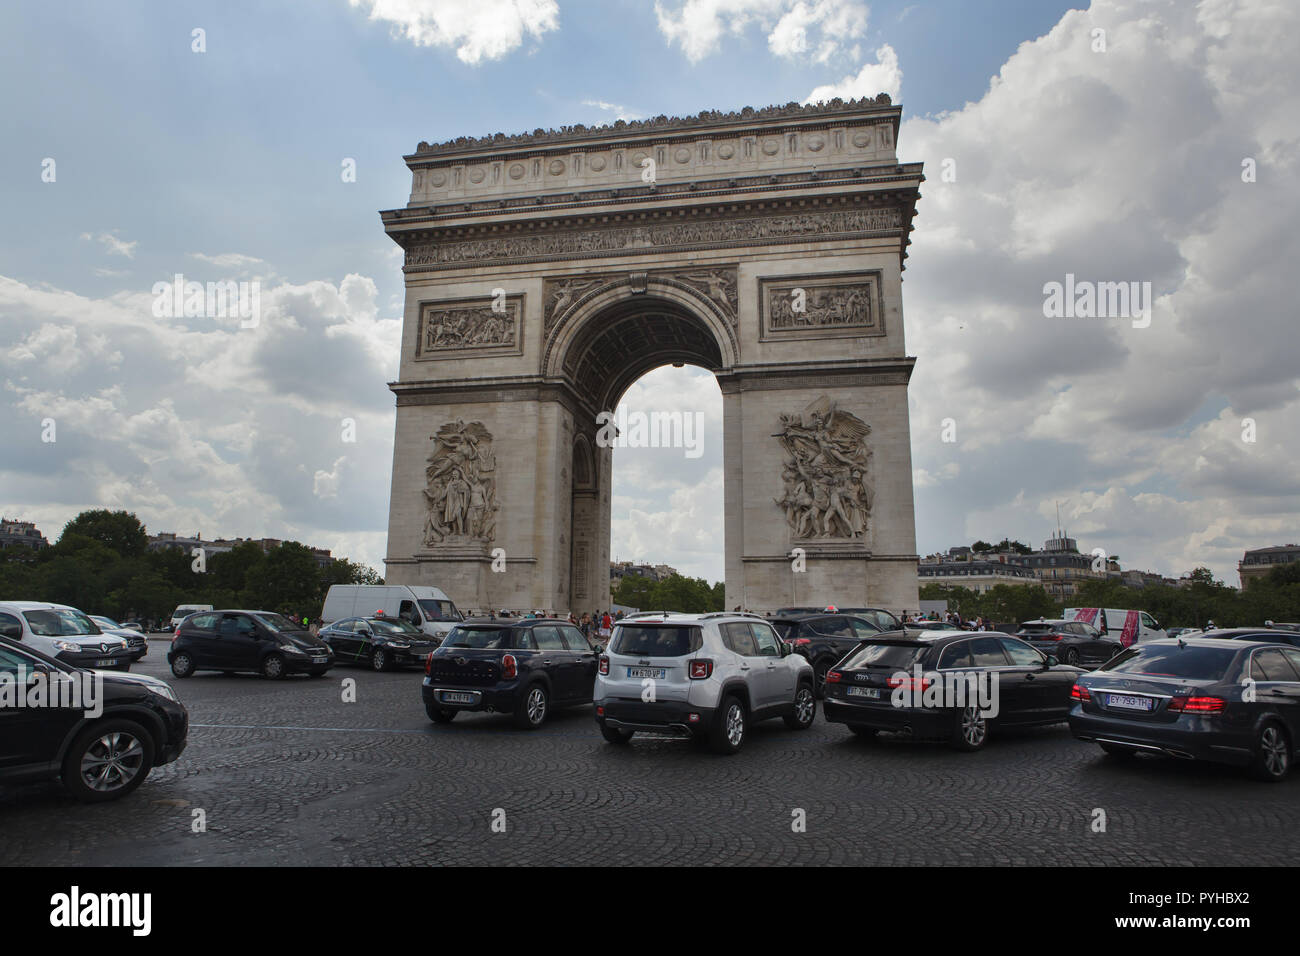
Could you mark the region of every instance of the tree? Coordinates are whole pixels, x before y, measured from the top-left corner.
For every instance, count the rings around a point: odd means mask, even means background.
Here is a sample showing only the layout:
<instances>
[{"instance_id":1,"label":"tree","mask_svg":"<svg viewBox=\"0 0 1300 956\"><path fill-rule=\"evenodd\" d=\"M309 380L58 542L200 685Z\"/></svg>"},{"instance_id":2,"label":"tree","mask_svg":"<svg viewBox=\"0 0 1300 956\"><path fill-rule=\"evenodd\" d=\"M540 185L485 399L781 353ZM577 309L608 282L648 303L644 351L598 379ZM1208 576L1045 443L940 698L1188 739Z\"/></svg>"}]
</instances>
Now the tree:
<instances>
[{"instance_id":1,"label":"tree","mask_svg":"<svg viewBox=\"0 0 1300 956\"><path fill-rule=\"evenodd\" d=\"M58 543L71 536L80 535L99 541L122 557L138 557L143 555L147 547L147 533L145 527L134 514L124 511L109 511L105 509L83 511L65 525Z\"/></svg>"},{"instance_id":2,"label":"tree","mask_svg":"<svg viewBox=\"0 0 1300 956\"><path fill-rule=\"evenodd\" d=\"M319 569L311 550L298 542L285 542L267 552L264 564L250 573L246 589L258 598L258 609L282 612L299 619L304 616L313 617L319 614L321 609L320 578Z\"/></svg>"},{"instance_id":3,"label":"tree","mask_svg":"<svg viewBox=\"0 0 1300 956\"><path fill-rule=\"evenodd\" d=\"M973 543L970 550L975 553L984 553L994 551L994 546L988 542L981 539Z\"/></svg>"}]
</instances>

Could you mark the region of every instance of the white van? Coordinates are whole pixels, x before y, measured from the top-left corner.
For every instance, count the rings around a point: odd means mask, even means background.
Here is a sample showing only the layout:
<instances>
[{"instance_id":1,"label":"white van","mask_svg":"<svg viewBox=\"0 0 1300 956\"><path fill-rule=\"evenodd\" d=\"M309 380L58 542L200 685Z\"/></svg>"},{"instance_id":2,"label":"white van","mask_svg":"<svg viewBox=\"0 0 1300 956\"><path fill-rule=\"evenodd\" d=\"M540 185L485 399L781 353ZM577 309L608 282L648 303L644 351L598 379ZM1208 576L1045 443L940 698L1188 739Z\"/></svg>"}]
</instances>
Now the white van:
<instances>
[{"instance_id":1,"label":"white van","mask_svg":"<svg viewBox=\"0 0 1300 956\"><path fill-rule=\"evenodd\" d=\"M214 609L213 605L187 605L179 605L174 611L171 620L171 626L173 630L179 627L185 618L193 614L205 611L211 611Z\"/></svg>"},{"instance_id":2,"label":"white van","mask_svg":"<svg viewBox=\"0 0 1300 956\"><path fill-rule=\"evenodd\" d=\"M1130 609L1088 608L1065 608L1064 619L1092 624L1109 636L1118 640L1123 647L1138 643L1165 638L1167 633L1148 612Z\"/></svg>"},{"instance_id":3,"label":"white van","mask_svg":"<svg viewBox=\"0 0 1300 956\"><path fill-rule=\"evenodd\" d=\"M345 618L380 616L408 621L428 634L440 638L464 619L449 597L437 587L412 585L331 585L327 593L321 615L322 624L328 625Z\"/></svg>"},{"instance_id":4,"label":"white van","mask_svg":"<svg viewBox=\"0 0 1300 956\"><path fill-rule=\"evenodd\" d=\"M65 605L44 602L0 601L0 635L22 643L72 666L91 669L108 669L129 671L134 657L126 639L103 632L90 617L79 610Z\"/></svg>"}]
</instances>

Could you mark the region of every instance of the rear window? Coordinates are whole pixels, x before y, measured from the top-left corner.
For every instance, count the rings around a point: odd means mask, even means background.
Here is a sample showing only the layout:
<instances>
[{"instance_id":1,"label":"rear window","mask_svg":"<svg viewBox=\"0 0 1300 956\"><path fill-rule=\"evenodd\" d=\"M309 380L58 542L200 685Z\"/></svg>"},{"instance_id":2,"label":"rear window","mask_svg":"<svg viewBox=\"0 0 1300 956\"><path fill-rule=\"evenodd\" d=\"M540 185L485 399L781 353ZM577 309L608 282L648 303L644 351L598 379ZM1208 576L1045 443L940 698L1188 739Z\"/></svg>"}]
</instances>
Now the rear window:
<instances>
[{"instance_id":1,"label":"rear window","mask_svg":"<svg viewBox=\"0 0 1300 956\"><path fill-rule=\"evenodd\" d=\"M1233 649L1200 646L1189 644L1185 646L1141 646L1131 647L1119 655L1111 662L1100 667L1099 671L1197 679L1222 679L1239 652Z\"/></svg>"},{"instance_id":2,"label":"rear window","mask_svg":"<svg viewBox=\"0 0 1300 956\"><path fill-rule=\"evenodd\" d=\"M893 669L908 669L914 664L919 663L929 650L929 645L913 643L867 643L857 649L843 662L842 667L849 669L868 667L887 667Z\"/></svg>"},{"instance_id":3,"label":"rear window","mask_svg":"<svg viewBox=\"0 0 1300 956\"><path fill-rule=\"evenodd\" d=\"M1021 626L1021 631L1027 633L1049 633L1056 629L1055 625L1048 623L1026 623Z\"/></svg>"},{"instance_id":4,"label":"rear window","mask_svg":"<svg viewBox=\"0 0 1300 956\"><path fill-rule=\"evenodd\" d=\"M639 625L620 625L615 628L611 642L611 648L615 653L632 656L659 657L682 657L699 650L702 645L702 636L699 627Z\"/></svg>"},{"instance_id":5,"label":"rear window","mask_svg":"<svg viewBox=\"0 0 1300 956\"><path fill-rule=\"evenodd\" d=\"M443 647L458 647L476 649L493 649L510 648L514 646L511 639L514 629L497 627L461 627L453 628L441 645Z\"/></svg>"}]
</instances>

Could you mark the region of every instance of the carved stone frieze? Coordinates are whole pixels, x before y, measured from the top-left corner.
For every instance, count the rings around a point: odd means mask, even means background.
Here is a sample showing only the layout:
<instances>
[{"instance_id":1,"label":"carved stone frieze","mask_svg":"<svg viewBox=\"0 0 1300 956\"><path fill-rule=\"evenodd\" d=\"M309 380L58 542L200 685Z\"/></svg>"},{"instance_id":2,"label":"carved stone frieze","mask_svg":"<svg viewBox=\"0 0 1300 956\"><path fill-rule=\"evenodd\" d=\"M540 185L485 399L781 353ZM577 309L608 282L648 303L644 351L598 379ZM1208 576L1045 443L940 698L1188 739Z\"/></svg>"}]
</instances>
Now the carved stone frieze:
<instances>
[{"instance_id":1,"label":"carved stone frieze","mask_svg":"<svg viewBox=\"0 0 1300 956\"><path fill-rule=\"evenodd\" d=\"M457 422L444 424L431 438L435 445L427 458L425 496L427 509L423 537L425 545L461 545L476 542L490 542L495 539L497 503L496 464L491 434L481 422Z\"/></svg>"},{"instance_id":2,"label":"carved stone frieze","mask_svg":"<svg viewBox=\"0 0 1300 956\"><path fill-rule=\"evenodd\" d=\"M759 279L760 340L832 337L839 335L856 336L884 335L883 306L879 272L822 276L766 277Z\"/></svg>"},{"instance_id":3,"label":"carved stone frieze","mask_svg":"<svg viewBox=\"0 0 1300 956\"><path fill-rule=\"evenodd\" d=\"M772 500L783 512L794 540L836 539L850 540L866 538L873 502L873 492L869 467L872 453L866 442L871 427L851 413L839 408L825 395L798 414L780 416L781 430L775 434L785 451L782 475L783 495Z\"/></svg>"},{"instance_id":4,"label":"carved stone frieze","mask_svg":"<svg viewBox=\"0 0 1300 956\"><path fill-rule=\"evenodd\" d=\"M507 296L503 294L498 298L426 302L420 304L419 331L415 356L417 360L464 356L479 351L520 355L521 345L523 299L521 295Z\"/></svg>"}]
</instances>

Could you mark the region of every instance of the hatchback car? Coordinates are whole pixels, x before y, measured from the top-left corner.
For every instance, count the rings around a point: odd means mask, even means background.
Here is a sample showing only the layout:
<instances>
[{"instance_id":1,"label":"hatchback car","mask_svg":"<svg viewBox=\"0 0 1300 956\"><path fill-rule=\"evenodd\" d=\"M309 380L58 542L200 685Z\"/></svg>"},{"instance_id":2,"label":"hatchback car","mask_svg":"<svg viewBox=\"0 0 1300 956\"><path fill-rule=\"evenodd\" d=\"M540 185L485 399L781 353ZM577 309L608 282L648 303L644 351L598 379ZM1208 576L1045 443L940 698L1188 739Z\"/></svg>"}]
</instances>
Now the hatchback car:
<instances>
[{"instance_id":1,"label":"hatchback car","mask_svg":"<svg viewBox=\"0 0 1300 956\"><path fill-rule=\"evenodd\" d=\"M595 717L606 741L625 745L639 731L689 738L707 743L715 752L730 755L742 749L751 723L780 716L791 729L806 730L816 717L813 666L780 637L769 623L743 614L722 612L707 614L672 614L662 618L620 622L600 658L595 688Z\"/></svg>"},{"instance_id":2,"label":"hatchback car","mask_svg":"<svg viewBox=\"0 0 1300 956\"><path fill-rule=\"evenodd\" d=\"M1016 636L1027 642L1043 653L1052 655L1065 664L1074 665L1101 664L1122 650L1121 642L1102 633L1096 626L1082 621L1042 618L1023 622Z\"/></svg>"},{"instance_id":3,"label":"hatchback car","mask_svg":"<svg viewBox=\"0 0 1300 956\"><path fill-rule=\"evenodd\" d=\"M279 679L291 674L323 675L335 662L334 653L329 646L300 625L275 612L240 610L216 610L189 615L178 628L166 658L177 678L187 678L200 670L235 672L256 672L269 679Z\"/></svg>"},{"instance_id":4,"label":"hatchback car","mask_svg":"<svg viewBox=\"0 0 1300 956\"><path fill-rule=\"evenodd\" d=\"M88 615L73 607L45 602L8 601L0 603L0 636L19 641L33 649L74 667L128 671L135 656L125 638L104 633Z\"/></svg>"},{"instance_id":5,"label":"hatchback car","mask_svg":"<svg viewBox=\"0 0 1300 956\"><path fill-rule=\"evenodd\" d=\"M318 637L334 651L336 662L365 664L378 671L385 671L413 665L423 665L429 654L440 645L441 639L429 635L419 628L403 620L384 617L353 617L337 621L320 630Z\"/></svg>"},{"instance_id":6,"label":"hatchback car","mask_svg":"<svg viewBox=\"0 0 1300 956\"><path fill-rule=\"evenodd\" d=\"M1191 638L1166 639L1135 645L1091 673L1080 677L1072 691L1073 703L1068 722L1075 738L1097 743L1105 753L1119 759L1147 753L1242 766L1258 779L1275 782L1286 777L1300 741L1300 647L1233 638L1233 632L1217 631Z\"/></svg>"},{"instance_id":7,"label":"hatchback car","mask_svg":"<svg viewBox=\"0 0 1300 956\"><path fill-rule=\"evenodd\" d=\"M463 622L454 628L427 660L421 695L429 718L438 723L450 723L461 711L491 711L511 714L517 727L529 730L542 726L553 708L589 704L596 673L596 652L577 627L561 619L525 618L512 621Z\"/></svg>"},{"instance_id":8,"label":"hatchback car","mask_svg":"<svg viewBox=\"0 0 1300 956\"><path fill-rule=\"evenodd\" d=\"M35 650L24 643L0 637L0 680L9 685L9 706L0 703L0 783L59 778L72 797L87 803L122 798L141 784L153 768L176 760L187 746L188 713L166 682L144 675L86 671ZM78 682L83 689L90 678L99 689L86 694L63 691L45 694L45 706L16 706L14 696L42 684L46 688Z\"/></svg>"},{"instance_id":9,"label":"hatchback car","mask_svg":"<svg viewBox=\"0 0 1300 956\"><path fill-rule=\"evenodd\" d=\"M898 731L918 740L946 741L958 750L973 751L984 747L992 728L1063 723L1069 712L1071 687L1084 670L1057 662L1020 639L1001 632L945 631L889 632L865 643L828 673L824 713L828 722L842 723L860 737L873 737L880 731Z\"/></svg>"},{"instance_id":10,"label":"hatchback car","mask_svg":"<svg viewBox=\"0 0 1300 956\"><path fill-rule=\"evenodd\" d=\"M826 675L832 667L862 641L879 635L882 631L875 624L862 619L844 614L821 614L774 617L769 621L781 638L813 664L816 696L823 697Z\"/></svg>"}]
</instances>

